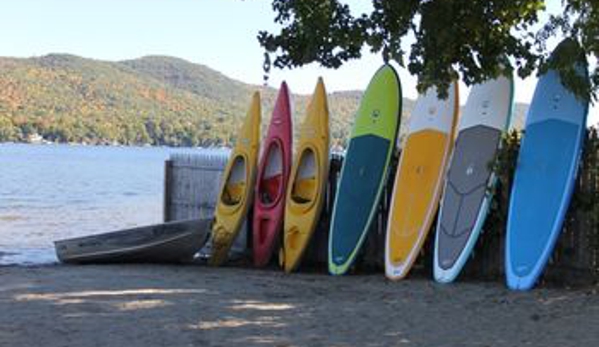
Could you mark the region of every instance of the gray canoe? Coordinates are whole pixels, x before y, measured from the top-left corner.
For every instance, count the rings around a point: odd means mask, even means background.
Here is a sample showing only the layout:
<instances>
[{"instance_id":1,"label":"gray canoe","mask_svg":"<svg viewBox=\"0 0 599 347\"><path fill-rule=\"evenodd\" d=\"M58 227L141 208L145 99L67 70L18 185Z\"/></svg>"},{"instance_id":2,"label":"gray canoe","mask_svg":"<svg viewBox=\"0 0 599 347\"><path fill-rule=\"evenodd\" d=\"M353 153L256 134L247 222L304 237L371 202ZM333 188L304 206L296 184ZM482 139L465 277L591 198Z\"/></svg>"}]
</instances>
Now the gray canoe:
<instances>
[{"instance_id":1,"label":"gray canoe","mask_svg":"<svg viewBox=\"0 0 599 347\"><path fill-rule=\"evenodd\" d=\"M55 247L58 258L61 262L68 263L173 263L191 261L196 253L202 248L208 239L211 223L211 219L194 219L134 228L102 234L56 241Z\"/></svg>"}]
</instances>

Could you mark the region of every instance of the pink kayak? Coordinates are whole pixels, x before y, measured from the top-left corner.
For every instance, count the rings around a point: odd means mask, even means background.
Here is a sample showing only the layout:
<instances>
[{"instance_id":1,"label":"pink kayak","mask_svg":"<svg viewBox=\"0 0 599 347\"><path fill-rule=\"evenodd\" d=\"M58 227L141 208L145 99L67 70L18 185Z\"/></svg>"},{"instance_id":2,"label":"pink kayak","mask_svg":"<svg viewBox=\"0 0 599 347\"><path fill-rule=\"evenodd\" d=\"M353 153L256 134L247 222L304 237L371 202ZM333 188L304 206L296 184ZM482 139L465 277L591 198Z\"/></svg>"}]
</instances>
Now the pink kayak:
<instances>
[{"instance_id":1,"label":"pink kayak","mask_svg":"<svg viewBox=\"0 0 599 347\"><path fill-rule=\"evenodd\" d=\"M287 84L282 82L274 108L267 135L262 144L263 151L259 162L254 205L253 226L253 254L255 266L260 267L268 264L273 253L275 246L279 244L279 236L282 228L285 208L285 196L291 167L292 151L292 126L290 96Z\"/></svg>"}]
</instances>

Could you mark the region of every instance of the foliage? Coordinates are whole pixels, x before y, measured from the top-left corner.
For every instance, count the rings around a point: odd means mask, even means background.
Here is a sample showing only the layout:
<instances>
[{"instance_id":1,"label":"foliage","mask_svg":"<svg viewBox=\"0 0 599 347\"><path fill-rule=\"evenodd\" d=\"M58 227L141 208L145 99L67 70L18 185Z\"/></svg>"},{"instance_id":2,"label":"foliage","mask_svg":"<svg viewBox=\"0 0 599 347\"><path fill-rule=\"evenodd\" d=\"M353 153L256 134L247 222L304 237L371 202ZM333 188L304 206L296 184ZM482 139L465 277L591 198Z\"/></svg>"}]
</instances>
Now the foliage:
<instances>
[{"instance_id":1,"label":"foliage","mask_svg":"<svg viewBox=\"0 0 599 347\"><path fill-rule=\"evenodd\" d=\"M599 279L599 180L599 133L597 127L593 127L588 130L584 148L581 159L581 165L579 169L579 176L573 200L569 210L569 217L568 221L571 229L575 232L581 230L587 231L583 236L591 252L594 256L592 260L593 272Z\"/></svg>"},{"instance_id":2,"label":"foliage","mask_svg":"<svg viewBox=\"0 0 599 347\"><path fill-rule=\"evenodd\" d=\"M501 142L501 148L493 164L493 171L497 178L497 184L490 193L495 194L491 204L491 212L485 225L485 232L496 237L502 237L506 227L509 205L509 199L520 147L521 131L513 130L503 135Z\"/></svg>"},{"instance_id":3,"label":"foliage","mask_svg":"<svg viewBox=\"0 0 599 347\"><path fill-rule=\"evenodd\" d=\"M245 115L252 90L261 89L263 96L263 123L266 128L277 90L244 84L233 80L204 66L193 64L180 59L156 56L121 62L106 62L65 55L54 54L38 58L24 59L0 58L0 141L26 141L30 135L38 134L51 141L102 144L144 144L178 146L228 145L234 140L240 121ZM341 144L350 127L361 94L357 92L332 93L330 100L334 141ZM308 100L308 96L295 95L295 122L301 122Z\"/></svg>"},{"instance_id":4,"label":"foliage","mask_svg":"<svg viewBox=\"0 0 599 347\"><path fill-rule=\"evenodd\" d=\"M588 55L599 56L599 7L596 0L563 0L562 15L550 17L547 23L539 23L539 16L545 9L544 0L499 0L495 1L477 0L372 0L373 10L370 14L353 15L347 5L338 0L271 0L276 22L281 26L281 31L275 34L264 31L259 32L258 39L266 52L265 72L269 71L271 63L270 55L275 55L274 66L280 68L292 68L315 62L327 67L337 68L348 60L359 58L363 47L369 47L372 52L380 53L385 61L394 60L418 77L418 89L422 91L433 85L445 93L451 81L461 76L466 84L471 85L499 75L513 69L523 78L530 75L539 67L541 72L549 67L556 68L567 86L573 89L579 96L587 98L599 90L599 66L593 71L591 84L580 78L568 63ZM559 30L574 43L580 43L582 50L576 44L562 51L556 59L550 59L545 44ZM413 39L408 55L404 47ZM537 24L545 24L540 30Z\"/></svg>"},{"instance_id":5,"label":"foliage","mask_svg":"<svg viewBox=\"0 0 599 347\"><path fill-rule=\"evenodd\" d=\"M30 135L38 134L51 141L102 144L192 146L229 145L234 141L239 124L245 113L252 90L261 89L263 101L263 130L266 130L276 95L276 89L253 86L236 81L206 67L175 58L155 56L120 62L106 62L65 55L50 55L39 58L25 59L0 58L0 141L26 141ZM361 90L329 93L332 142L334 147L345 146L362 94ZM305 95L294 95L294 124L301 124L309 97ZM405 124L415 102L404 98L401 129L405 130ZM527 106L517 104L515 122L518 128L522 123Z\"/></svg>"}]
</instances>

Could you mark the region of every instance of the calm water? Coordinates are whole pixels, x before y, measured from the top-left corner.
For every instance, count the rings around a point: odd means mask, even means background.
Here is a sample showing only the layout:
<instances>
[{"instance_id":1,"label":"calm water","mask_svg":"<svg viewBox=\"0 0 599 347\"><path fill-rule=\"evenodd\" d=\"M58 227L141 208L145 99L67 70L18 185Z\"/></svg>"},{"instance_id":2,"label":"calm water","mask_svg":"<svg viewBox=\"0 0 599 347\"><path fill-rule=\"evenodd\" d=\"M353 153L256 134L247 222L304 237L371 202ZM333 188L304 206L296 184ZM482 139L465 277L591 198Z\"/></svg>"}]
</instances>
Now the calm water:
<instances>
[{"instance_id":1,"label":"calm water","mask_svg":"<svg viewBox=\"0 0 599 347\"><path fill-rule=\"evenodd\" d=\"M193 149L186 149L119 147L102 147L55 145L0 144L0 255L0 264L30 264L56 262L52 241L59 239L115 230L122 228L154 223L162 221L162 209L164 162L172 152L193 152Z\"/></svg>"}]
</instances>

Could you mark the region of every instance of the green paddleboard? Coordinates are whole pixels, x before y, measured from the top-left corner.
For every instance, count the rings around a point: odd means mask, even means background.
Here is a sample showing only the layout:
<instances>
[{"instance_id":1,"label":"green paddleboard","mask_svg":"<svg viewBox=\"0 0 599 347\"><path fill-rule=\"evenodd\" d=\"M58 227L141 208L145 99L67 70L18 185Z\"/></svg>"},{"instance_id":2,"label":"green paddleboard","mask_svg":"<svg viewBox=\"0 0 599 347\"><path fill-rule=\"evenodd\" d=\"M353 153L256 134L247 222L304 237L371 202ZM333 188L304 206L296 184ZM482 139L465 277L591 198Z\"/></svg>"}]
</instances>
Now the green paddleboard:
<instances>
[{"instance_id":1,"label":"green paddleboard","mask_svg":"<svg viewBox=\"0 0 599 347\"><path fill-rule=\"evenodd\" d=\"M356 118L343 164L332 216L329 240L328 265L330 274L337 275L346 273L354 261L372 223L380 202L382 191L387 179L391 157L395 147L398 129L400 122L402 97L400 81L396 72L392 66L384 65L374 75L363 96Z\"/></svg>"}]
</instances>

